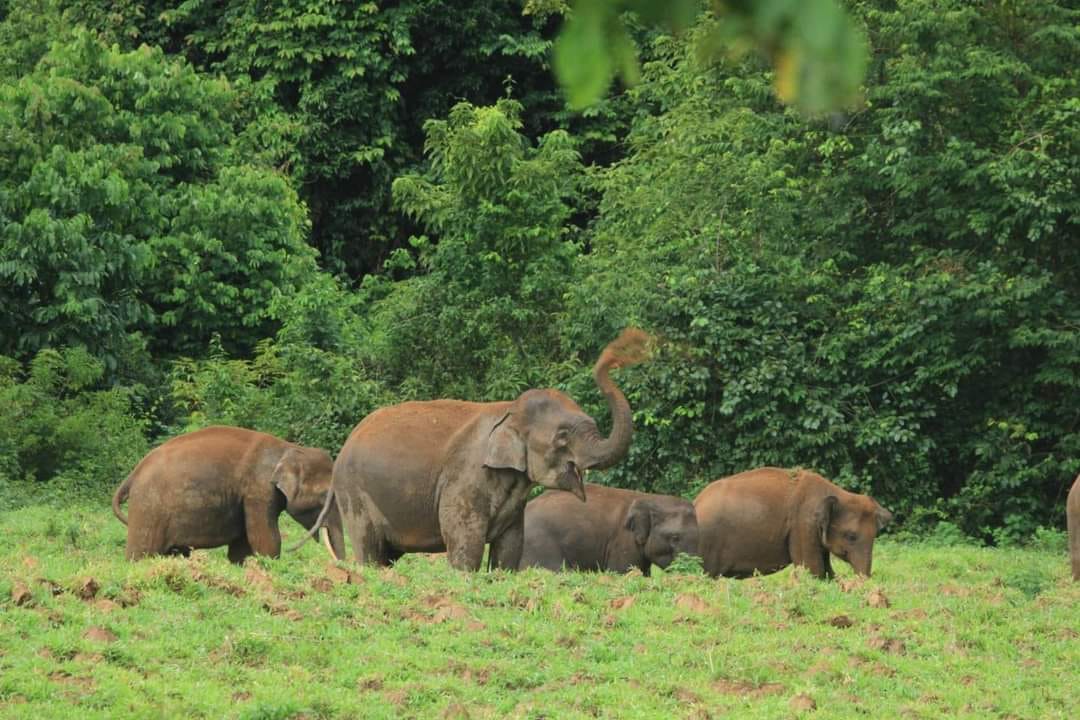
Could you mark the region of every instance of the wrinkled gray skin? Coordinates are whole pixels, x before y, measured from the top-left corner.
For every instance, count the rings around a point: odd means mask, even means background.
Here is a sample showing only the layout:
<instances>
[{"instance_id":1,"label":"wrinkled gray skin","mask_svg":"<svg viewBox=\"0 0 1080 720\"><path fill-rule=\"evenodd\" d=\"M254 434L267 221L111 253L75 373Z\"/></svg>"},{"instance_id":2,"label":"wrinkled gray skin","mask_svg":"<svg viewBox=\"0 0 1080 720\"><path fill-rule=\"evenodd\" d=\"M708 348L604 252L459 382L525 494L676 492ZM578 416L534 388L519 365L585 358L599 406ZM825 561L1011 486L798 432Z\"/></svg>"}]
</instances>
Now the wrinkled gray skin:
<instances>
[{"instance_id":1,"label":"wrinkled gray skin","mask_svg":"<svg viewBox=\"0 0 1080 720\"><path fill-rule=\"evenodd\" d=\"M644 345L644 333L626 339L625 335L607 347L594 368L594 378L607 399L613 419L613 430L607 439L600 434L596 424L572 399L555 389L529 390L513 401L485 403L445 400L405 403L376 410L354 429L333 465L333 493L359 563L387 565L405 553L446 551L449 563L460 570L479 570L486 543L491 543L490 566L516 570L520 561L523 533L523 510L529 491L534 484L567 491L585 500L581 474L587 469L609 467L625 457L632 435L631 412L625 398L608 376L608 369L636 361L620 353L628 346Z\"/></svg>"},{"instance_id":2,"label":"wrinkled gray skin","mask_svg":"<svg viewBox=\"0 0 1080 720\"><path fill-rule=\"evenodd\" d=\"M547 492L525 505L524 550L520 567L541 567L556 571L562 569L624 572L636 567L649 576L652 564L665 569L678 553L698 554L698 529L693 505L686 499L589 484L585 486L587 502L581 503L564 493Z\"/></svg>"},{"instance_id":3,"label":"wrinkled gray skin","mask_svg":"<svg viewBox=\"0 0 1080 720\"><path fill-rule=\"evenodd\" d=\"M213 426L170 439L146 455L116 491L113 498L114 514L127 525L126 557L133 560L149 555L172 554L188 555L192 549L228 546L228 559L237 564L253 553L277 557L281 551L278 517L283 510L306 528L313 528L331 484L332 460L324 450L299 446L264 433L235 427ZM334 508L325 518L330 541L339 555L345 550L340 518ZM128 500L128 517L124 518L119 505Z\"/></svg>"},{"instance_id":4,"label":"wrinkled gray skin","mask_svg":"<svg viewBox=\"0 0 1080 720\"><path fill-rule=\"evenodd\" d=\"M878 532L891 521L893 515L868 496L849 492L811 471L764 467L717 480L706 487L694 501L700 533L700 548L705 570L712 576L747 577L755 573L770 574L792 563L803 566L819 578L833 578L830 553L844 560L863 576L871 574L873 543Z\"/></svg>"},{"instance_id":5,"label":"wrinkled gray skin","mask_svg":"<svg viewBox=\"0 0 1080 720\"><path fill-rule=\"evenodd\" d=\"M1080 475L1075 480L1067 499L1067 523L1073 581L1080 581Z\"/></svg>"}]
</instances>

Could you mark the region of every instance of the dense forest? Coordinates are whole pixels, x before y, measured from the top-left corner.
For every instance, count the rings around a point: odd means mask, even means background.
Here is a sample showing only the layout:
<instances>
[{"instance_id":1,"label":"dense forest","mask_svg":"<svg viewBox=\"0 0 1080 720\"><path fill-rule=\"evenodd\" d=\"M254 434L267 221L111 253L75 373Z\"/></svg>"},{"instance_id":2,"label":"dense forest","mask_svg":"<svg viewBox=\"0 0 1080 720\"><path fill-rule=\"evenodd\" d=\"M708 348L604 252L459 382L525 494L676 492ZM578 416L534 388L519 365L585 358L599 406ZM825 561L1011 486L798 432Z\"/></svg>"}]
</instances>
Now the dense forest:
<instances>
[{"instance_id":1,"label":"dense forest","mask_svg":"<svg viewBox=\"0 0 1080 720\"><path fill-rule=\"evenodd\" d=\"M172 434L214 423L244 425L336 452L355 423L375 408L409 398L509 399L528 387L559 386L598 419L607 412L589 374L598 352L625 325L640 325L657 339L652 361L618 374L634 410L636 432L629 459L600 478L607 484L691 496L716 477L764 464L812 467L850 489L873 493L909 533L958 533L996 544L1024 542L1040 526L1062 527L1064 495L1080 464L1080 11L1064 0L860 0L842 3L869 43L860 98L843 110L811 112L778 98L778 66L760 53L710 52L728 20L705 11L678 33L628 13L620 25L637 48L638 63L597 102L576 110L566 103L550 58L568 8L564 2L425 0L370 2L196 0L0 0L0 495L109 493L151 446Z\"/></svg>"}]
</instances>

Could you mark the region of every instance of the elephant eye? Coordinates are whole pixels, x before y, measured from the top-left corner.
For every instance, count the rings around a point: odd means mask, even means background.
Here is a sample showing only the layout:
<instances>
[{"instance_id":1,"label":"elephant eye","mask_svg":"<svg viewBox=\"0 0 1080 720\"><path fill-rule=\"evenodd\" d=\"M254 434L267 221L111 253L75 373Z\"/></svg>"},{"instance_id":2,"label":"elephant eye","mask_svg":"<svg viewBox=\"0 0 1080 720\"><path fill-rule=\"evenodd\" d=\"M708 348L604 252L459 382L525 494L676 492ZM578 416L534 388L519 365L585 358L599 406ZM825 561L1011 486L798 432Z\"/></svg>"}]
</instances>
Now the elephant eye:
<instances>
[{"instance_id":1,"label":"elephant eye","mask_svg":"<svg viewBox=\"0 0 1080 720\"><path fill-rule=\"evenodd\" d=\"M553 444L557 446L564 446L568 444L569 440L569 431L565 429L561 429L556 432L553 440Z\"/></svg>"},{"instance_id":2,"label":"elephant eye","mask_svg":"<svg viewBox=\"0 0 1080 720\"><path fill-rule=\"evenodd\" d=\"M844 534L845 539L850 542L855 542L858 538L857 533L850 531L846 531Z\"/></svg>"}]
</instances>

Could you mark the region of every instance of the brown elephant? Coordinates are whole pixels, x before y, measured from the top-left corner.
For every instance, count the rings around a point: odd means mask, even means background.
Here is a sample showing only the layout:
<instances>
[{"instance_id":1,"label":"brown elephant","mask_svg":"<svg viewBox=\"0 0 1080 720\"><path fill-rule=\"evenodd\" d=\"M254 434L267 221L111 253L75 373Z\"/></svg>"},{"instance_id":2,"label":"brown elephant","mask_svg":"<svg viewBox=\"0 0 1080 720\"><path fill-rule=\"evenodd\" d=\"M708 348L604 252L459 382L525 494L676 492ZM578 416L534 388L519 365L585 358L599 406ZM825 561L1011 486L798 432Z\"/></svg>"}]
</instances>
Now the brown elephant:
<instances>
[{"instance_id":1,"label":"brown elephant","mask_svg":"<svg viewBox=\"0 0 1080 720\"><path fill-rule=\"evenodd\" d=\"M586 502L582 503L565 493L549 491L528 503L524 515L524 548L520 567L542 567L551 570L569 569L624 572L636 566L647 577L653 564L665 569L678 553L698 554L698 529L693 504L682 498L589 484L586 488Z\"/></svg>"},{"instance_id":2,"label":"brown elephant","mask_svg":"<svg viewBox=\"0 0 1080 720\"><path fill-rule=\"evenodd\" d=\"M1074 581L1080 581L1080 475L1078 475L1068 495L1066 512L1072 571Z\"/></svg>"},{"instance_id":3,"label":"brown elephant","mask_svg":"<svg viewBox=\"0 0 1080 720\"><path fill-rule=\"evenodd\" d=\"M626 455L632 436L631 410L624 396L607 375L609 370L643 361L649 336L637 329L628 329L606 347L594 367L594 379L606 398L613 418L612 434L604 439L593 420L566 394L552 389L530 389L512 401L482 403L451 400L408 402L379 409L360 422L346 441L334 465L332 491L359 563L386 565L408 552L447 552L448 562L457 569L479 570L486 543L491 542L489 566L516 570L522 551L524 507L529 491L536 484L572 492L584 501L582 474L586 469L611 467Z\"/></svg>"},{"instance_id":4,"label":"brown elephant","mask_svg":"<svg viewBox=\"0 0 1080 720\"><path fill-rule=\"evenodd\" d=\"M849 492L809 470L762 467L717 480L706 487L694 501L700 532L700 552L706 572L713 576L748 577L755 573L770 574L792 563L806 567L818 578L833 577L830 553L848 562L861 575L869 576L871 572L873 543L876 536L892 519L892 514L868 496Z\"/></svg>"},{"instance_id":5,"label":"brown elephant","mask_svg":"<svg viewBox=\"0 0 1080 720\"><path fill-rule=\"evenodd\" d=\"M132 560L155 554L189 554L191 549L228 545L228 558L236 564L253 553L277 557L280 552L279 514L284 510L305 528L314 528L331 483L332 460L324 450L299 446L267 434L235 427L213 426L170 439L146 455L116 491L113 498L113 513L127 525L126 557ZM330 541L339 555L345 550L339 514L333 508L325 519ZM129 517L125 519L119 507L127 498Z\"/></svg>"}]
</instances>

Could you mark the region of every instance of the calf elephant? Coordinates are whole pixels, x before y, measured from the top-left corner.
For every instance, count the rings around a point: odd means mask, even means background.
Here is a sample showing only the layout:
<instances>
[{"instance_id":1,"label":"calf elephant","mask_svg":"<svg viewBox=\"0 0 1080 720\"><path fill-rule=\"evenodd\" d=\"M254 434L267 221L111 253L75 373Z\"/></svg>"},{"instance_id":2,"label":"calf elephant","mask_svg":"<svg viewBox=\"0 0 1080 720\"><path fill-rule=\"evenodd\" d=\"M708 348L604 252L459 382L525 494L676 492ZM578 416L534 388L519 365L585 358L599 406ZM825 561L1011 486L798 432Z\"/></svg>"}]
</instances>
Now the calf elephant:
<instances>
[{"instance_id":1,"label":"calf elephant","mask_svg":"<svg viewBox=\"0 0 1080 720\"><path fill-rule=\"evenodd\" d=\"M568 569L624 572L635 567L648 576L653 564L665 569L678 553L698 554L698 529L693 505L685 499L589 484L586 488L586 502L582 503L564 493L548 491L526 505L524 516L524 549L520 567L543 567L551 570Z\"/></svg>"},{"instance_id":2,"label":"calf elephant","mask_svg":"<svg viewBox=\"0 0 1080 720\"><path fill-rule=\"evenodd\" d=\"M126 557L133 560L155 554L189 554L191 549L228 545L228 558L236 564L253 553L277 557L280 552L279 514L284 510L305 528L314 528L331 484L332 461L324 450L299 446L264 433L235 427L213 426L170 439L146 455L116 491L113 498L113 513L127 525ZM345 550L340 518L335 507L325 516L330 542L339 554ZM127 498L129 514L125 519L119 507Z\"/></svg>"},{"instance_id":3,"label":"calf elephant","mask_svg":"<svg viewBox=\"0 0 1080 720\"><path fill-rule=\"evenodd\" d=\"M694 501L699 526L701 555L706 572L713 576L747 577L755 573L768 574L781 569L791 563L804 566L819 578L833 577L830 553L850 563L857 573L868 576L871 572L873 542L880 530L891 521L893 515L868 496L849 492L811 471L763 467L718 480L707 486Z\"/></svg>"},{"instance_id":4,"label":"calf elephant","mask_svg":"<svg viewBox=\"0 0 1080 720\"><path fill-rule=\"evenodd\" d=\"M489 562L492 567L517 569L522 551L523 511L530 488L535 484L568 491L585 500L582 472L590 468L606 468L625 457L632 435L631 411L625 397L608 376L609 370L644 360L648 336L640 330L628 329L606 347L594 367L594 379L607 400L614 421L610 437L602 437L595 422L566 394L550 389L530 389L513 401L481 403L450 400L404 403L376 410L359 423L346 441L334 465L332 490L359 563L386 565L408 552L447 552L448 562L457 569L478 570L486 543L491 542Z\"/></svg>"},{"instance_id":5,"label":"calf elephant","mask_svg":"<svg viewBox=\"0 0 1080 720\"><path fill-rule=\"evenodd\" d=\"M1074 581L1080 581L1080 475L1078 475L1074 482L1067 499L1067 523L1072 571Z\"/></svg>"}]
</instances>

